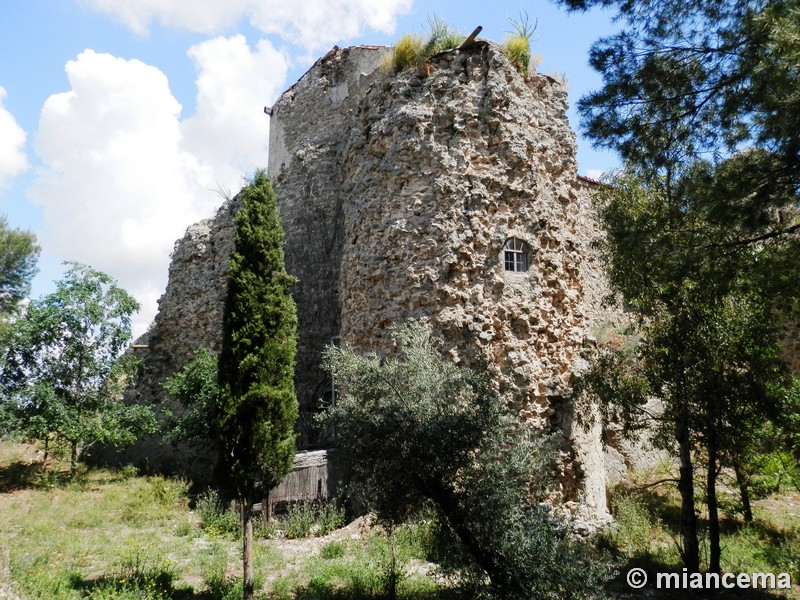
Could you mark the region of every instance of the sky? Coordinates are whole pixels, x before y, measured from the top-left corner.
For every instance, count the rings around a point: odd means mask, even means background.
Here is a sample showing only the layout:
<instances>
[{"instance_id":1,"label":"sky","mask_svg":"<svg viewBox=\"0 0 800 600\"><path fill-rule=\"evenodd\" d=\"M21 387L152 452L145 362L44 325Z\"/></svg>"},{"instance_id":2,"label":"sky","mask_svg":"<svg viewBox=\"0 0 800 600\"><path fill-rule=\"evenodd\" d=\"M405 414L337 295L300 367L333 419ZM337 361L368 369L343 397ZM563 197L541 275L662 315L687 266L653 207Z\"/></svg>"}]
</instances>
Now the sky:
<instances>
[{"instance_id":1,"label":"sky","mask_svg":"<svg viewBox=\"0 0 800 600\"><path fill-rule=\"evenodd\" d=\"M466 34L482 24L482 37L500 41L525 14L536 26L531 50L542 58L537 71L567 77L570 105L569 120L578 134L578 173L596 178L619 163L615 155L595 150L580 133L575 104L582 95L601 86L601 78L588 67L588 49L597 38L614 31L609 14L600 11L570 15L549 1L463 0L305 0L296 3L279 0L0 0L0 209L12 227L35 232L42 251L31 297L51 292L64 271L63 261L78 261L110 274L143 305L133 322L134 335L143 333L157 312L157 301L166 287L170 253L189 225L214 214L226 195L235 194L256 170L267 166L269 118L262 112L334 45L391 44L404 32L425 33L429 17L434 14Z\"/></svg>"}]
</instances>

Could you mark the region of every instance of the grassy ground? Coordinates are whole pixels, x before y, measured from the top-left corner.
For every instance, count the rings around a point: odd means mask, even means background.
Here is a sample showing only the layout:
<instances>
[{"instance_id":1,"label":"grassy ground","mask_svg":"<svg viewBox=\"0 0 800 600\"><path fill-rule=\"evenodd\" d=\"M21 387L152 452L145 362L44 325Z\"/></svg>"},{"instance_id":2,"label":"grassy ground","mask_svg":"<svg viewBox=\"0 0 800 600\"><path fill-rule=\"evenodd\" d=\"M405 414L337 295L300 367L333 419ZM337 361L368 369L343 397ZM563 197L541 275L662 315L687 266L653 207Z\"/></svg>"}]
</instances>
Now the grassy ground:
<instances>
[{"instance_id":1,"label":"grassy ground","mask_svg":"<svg viewBox=\"0 0 800 600\"><path fill-rule=\"evenodd\" d=\"M82 471L71 479L59 470L43 476L33 447L0 441L0 598L47 599L91 598L97 600L124 599L224 599L241 597L240 568L240 545L236 533L237 519L228 511L210 509L190 496L187 482L155 476L137 476L134 469ZM387 582L388 544L384 536L366 524L363 519L320 537L312 537L332 527L331 514L309 515L308 511L298 511L290 521L260 525L257 532L275 539L257 539L255 551L256 584L261 598L288 599L377 598ZM405 575L399 583L400 598L440 598L447 594L427 573L430 566L423 561L424 551L410 528L397 535L396 550L403 563ZM298 539L286 539L287 531Z\"/></svg>"},{"instance_id":2,"label":"grassy ground","mask_svg":"<svg viewBox=\"0 0 800 600\"><path fill-rule=\"evenodd\" d=\"M652 582L658 572L682 572L678 542L680 499L674 485L650 487L650 483L670 475L663 472L642 474L639 479L616 487L611 493L611 508L616 520L616 529L602 535L598 543L612 552L620 560L619 575L610 588L629 597L651 597L671 598L670 592L655 596L651 585L639 593L632 592L624 577L631 568L638 567L645 570ZM787 593L766 593L762 590L739 591L726 595L716 594L714 598L746 598L756 600L764 598L786 597L800 600L800 495L794 491L785 491L780 495L757 500L753 505L754 521L747 525L737 510L738 496L736 492L723 486L719 493L722 510L721 520L722 572L727 573L790 573L794 589ZM708 545L705 536L705 514L700 514L702 562L707 559ZM673 593L676 598L688 597L685 592ZM698 499L697 507L703 503Z\"/></svg>"},{"instance_id":3,"label":"grassy ground","mask_svg":"<svg viewBox=\"0 0 800 600\"><path fill-rule=\"evenodd\" d=\"M191 496L188 482L156 476L138 476L134 469L81 471L71 479L57 469L43 476L34 447L0 441L0 598L45 599L231 599L241 597L240 548L237 517L209 494ZM391 548L387 536L362 519L341 528L341 514L326 510L298 510L284 521L256 524L255 572L259 597L270 600L381 599L391 576ZM678 498L671 489L646 487L647 479L614 490L611 501L618 527L600 536L596 543L615 557L620 575L609 588L615 598L671 598L669 594L656 595L651 587L634 593L623 580L629 568L642 567L652 576L657 572L680 571L677 537ZM790 572L796 589L787 597L800 599L800 493L759 500L755 506L755 523L748 525L731 516L724 521L723 570L727 572ZM441 584L426 557L431 535L424 525L401 527L392 540L399 570L398 597L407 599L442 600L458 597L458 591ZM713 597L758 600L777 597L754 590ZM691 597L682 591L675 598Z\"/></svg>"}]
</instances>

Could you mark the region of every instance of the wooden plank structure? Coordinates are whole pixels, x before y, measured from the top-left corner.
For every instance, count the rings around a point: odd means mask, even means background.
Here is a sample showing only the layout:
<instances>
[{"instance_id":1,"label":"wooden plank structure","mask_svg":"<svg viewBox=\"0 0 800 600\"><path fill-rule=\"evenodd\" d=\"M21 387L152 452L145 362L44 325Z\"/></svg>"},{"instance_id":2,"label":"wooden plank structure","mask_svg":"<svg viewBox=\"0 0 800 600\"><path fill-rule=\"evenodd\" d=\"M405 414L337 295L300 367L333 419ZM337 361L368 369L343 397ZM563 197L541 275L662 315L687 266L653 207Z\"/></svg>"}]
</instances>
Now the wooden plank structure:
<instances>
[{"instance_id":1,"label":"wooden plank structure","mask_svg":"<svg viewBox=\"0 0 800 600\"><path fill-rule=\"evenodd\" d=\"M277 487L270 491L269 495L262 505L267 505L269 515L274 514L275 509L281 510L293 502L310 501L318 500L325 501L333 499L337 486L342 480L344 475L343 470L336 462L336 450L328 450L306 451L295 454L292 470Z\"/></svg>"}]
</instances>

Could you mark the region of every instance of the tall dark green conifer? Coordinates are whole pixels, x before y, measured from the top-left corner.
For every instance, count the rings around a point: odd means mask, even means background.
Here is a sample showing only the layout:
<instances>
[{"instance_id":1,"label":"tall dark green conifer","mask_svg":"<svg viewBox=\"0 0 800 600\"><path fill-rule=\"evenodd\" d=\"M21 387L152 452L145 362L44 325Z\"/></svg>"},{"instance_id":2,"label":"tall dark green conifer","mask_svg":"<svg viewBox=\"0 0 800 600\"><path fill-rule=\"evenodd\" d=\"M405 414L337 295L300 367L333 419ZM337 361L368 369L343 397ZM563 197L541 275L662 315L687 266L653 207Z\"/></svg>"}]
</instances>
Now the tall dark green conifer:
<instances>
[{"instance_id":1,"label":"tall dark green conifer","mask_svg":"<svg viewBox=\"0 0 800 600\"><path fill-rule=\"evenodd\" d=\"M285 272L283 249L283 233L278 214L276 199L269 179L263 171L258 171L252 182L240 192L242 206L236 217L235 248L231 258L227 297L223 325L223 343L219 358L220 403L218 412L221 453L219 464L220 478L241 501L244 547L244 598L253 597L253 579L251 555L252 541L252 507L259 485L266 491L275 487L290 470L295 449L294 427L298 412L294 383L297 320L295 304L288 291L295 280Z\"/></svg>"}]
</instances>

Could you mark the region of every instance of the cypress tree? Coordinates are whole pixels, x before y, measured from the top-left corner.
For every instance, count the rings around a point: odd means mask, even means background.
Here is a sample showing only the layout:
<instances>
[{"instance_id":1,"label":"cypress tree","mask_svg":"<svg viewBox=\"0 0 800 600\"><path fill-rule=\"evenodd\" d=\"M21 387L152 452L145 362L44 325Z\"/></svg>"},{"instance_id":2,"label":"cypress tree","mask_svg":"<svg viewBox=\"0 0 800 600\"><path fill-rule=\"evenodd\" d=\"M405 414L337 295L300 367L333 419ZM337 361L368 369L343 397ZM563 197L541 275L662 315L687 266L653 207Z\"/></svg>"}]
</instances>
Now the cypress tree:
<instances>
[{"instance_id":1,"label":"cypress tree","mask_svg":"<svg viewBox=\"0 0 800 600\"><path fill-rule=\"evenodd\" d=\"M235 493L241 503L244 547L244 599L253 597L252 553L252 507L259 486L266 492L276 486L291 469L295 447L294 427L298 413L294 382L297 319L295 304L288 290L296 280L285 272L283 250L283 233L278 214L276 198L269 179L263 171L258 171L252 182L239 193L242 205L236 217L235 248L231 257L227 296L223 324L223 342L219 357L219 375L220 393L218 417L220 448L219 477L229 490Z\"/></svg>"}]
</instances>

